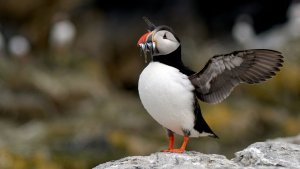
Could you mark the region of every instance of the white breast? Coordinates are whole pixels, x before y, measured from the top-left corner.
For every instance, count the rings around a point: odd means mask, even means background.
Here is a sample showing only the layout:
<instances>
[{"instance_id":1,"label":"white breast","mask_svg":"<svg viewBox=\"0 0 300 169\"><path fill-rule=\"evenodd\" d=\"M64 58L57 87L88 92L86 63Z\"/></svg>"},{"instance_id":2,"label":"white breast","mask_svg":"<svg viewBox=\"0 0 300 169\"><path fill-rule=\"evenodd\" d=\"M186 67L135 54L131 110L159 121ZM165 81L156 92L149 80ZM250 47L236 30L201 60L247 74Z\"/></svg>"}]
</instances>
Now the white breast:
<instances>
[{"instance_id":1,"label":"white breast","mask_svg":"<svg viewBox=\"0 0 300 169\"><path fill-rule=\"evenodd\" d=\"M167 128L178 134L183 135L183 129L187 129L191 131L191 136L194 137L199 136L199 133L193 129L194 123L194 112L193 102L194 96L193 92L194 88L187 76L183 74L177 69L173 67L157 62L151 62L143 71L140 76L138 87L140 98L145 108L152 117L159 123L166 128Z\"/></svg>"}]
</instances>

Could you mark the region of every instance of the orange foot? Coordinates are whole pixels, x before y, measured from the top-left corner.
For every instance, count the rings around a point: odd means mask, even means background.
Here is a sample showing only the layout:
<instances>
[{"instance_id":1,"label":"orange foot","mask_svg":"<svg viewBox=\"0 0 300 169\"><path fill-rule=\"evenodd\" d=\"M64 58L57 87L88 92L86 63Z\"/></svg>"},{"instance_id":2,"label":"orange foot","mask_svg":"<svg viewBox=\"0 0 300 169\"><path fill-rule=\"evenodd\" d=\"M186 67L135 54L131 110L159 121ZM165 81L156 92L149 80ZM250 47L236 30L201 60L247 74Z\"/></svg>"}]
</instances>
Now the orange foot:
<instances>
[{"instance_id":1,"label":"orange foot","mask_svg":"<svg viewBox=\"0 0 300 169\"><path fill-rule=\"evenodd\" d=\"M186 150L184 149L178 148L180 149L172 149L162 150L162 152L166 152L175 153L182 153Z\"/></svg>"},{"instance_id":2,"label":"orange foot","mask_svg":"<svg viewBox=\"0 0 300 169\"><path fill-rule=\"evenodd\" d=\"M179 149L175 149L173 148L173 144L174 142L171 144L172 146L169 146L169 149L161 151L164 152L179 153L183 153L185 151L187 143L188 143L189 137L188 136L184 136L184 140L182 145Z\"/></svg>"}]
</instances>

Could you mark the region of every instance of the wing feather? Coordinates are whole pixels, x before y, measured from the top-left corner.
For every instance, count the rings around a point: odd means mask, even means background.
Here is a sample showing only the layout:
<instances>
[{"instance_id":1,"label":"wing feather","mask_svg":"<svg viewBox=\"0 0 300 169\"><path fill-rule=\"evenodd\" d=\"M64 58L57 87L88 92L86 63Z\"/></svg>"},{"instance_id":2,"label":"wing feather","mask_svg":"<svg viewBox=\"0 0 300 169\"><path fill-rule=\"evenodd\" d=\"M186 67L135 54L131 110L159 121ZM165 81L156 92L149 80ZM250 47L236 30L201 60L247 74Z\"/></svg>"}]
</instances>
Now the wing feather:
<instances>
[{"instance_id":1,"label":"wing feather","mask_svg":"<svg viewBox=\"0 0 300 169\"><path fill-rule=\"evenodd\" d=\"M251 49L253 50L236 51L228 54L222 55L217 55L211 58L205 66L201 71L189 77L196 90L197 97L201 100L205 102L212 103L216 103L220 102L230 95L232 91L238 84L243 83L247 83L252 84L261 82L273 77L282 65L283 61L283 57L281 53L277 51L265 49Z\"/></svg>"}]
</instances>

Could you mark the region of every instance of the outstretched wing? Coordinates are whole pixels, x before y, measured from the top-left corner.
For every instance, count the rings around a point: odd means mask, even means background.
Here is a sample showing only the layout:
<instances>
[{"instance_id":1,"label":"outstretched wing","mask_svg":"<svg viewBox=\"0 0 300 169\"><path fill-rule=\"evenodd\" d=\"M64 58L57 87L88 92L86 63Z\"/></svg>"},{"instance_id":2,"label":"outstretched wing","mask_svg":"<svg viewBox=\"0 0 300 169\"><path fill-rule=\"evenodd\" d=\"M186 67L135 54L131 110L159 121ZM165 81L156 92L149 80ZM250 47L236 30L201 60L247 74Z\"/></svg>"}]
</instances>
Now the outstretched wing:
<instances>
[{"instance_id":1,"label":"outstretched wing","mask_svg":"<svg viewBox=\"0 0 300 169\"><path fill-rule=\"evenodd\" d=\"M275 75L275 72L279 71L279 67L281 67L283 62L283 57L281 53L277 51L264 49L255 49L251 50L237 51L227 54L223 55L217 55L211 58L205 66L200 72L190 76L190 79L195 88L197 96L202 101L210 103L218 103L224 100L230 94L234 87L241 83L250 83L248 84L258 83L266 80L270 78Z\"/></svg>"}]
</instances>

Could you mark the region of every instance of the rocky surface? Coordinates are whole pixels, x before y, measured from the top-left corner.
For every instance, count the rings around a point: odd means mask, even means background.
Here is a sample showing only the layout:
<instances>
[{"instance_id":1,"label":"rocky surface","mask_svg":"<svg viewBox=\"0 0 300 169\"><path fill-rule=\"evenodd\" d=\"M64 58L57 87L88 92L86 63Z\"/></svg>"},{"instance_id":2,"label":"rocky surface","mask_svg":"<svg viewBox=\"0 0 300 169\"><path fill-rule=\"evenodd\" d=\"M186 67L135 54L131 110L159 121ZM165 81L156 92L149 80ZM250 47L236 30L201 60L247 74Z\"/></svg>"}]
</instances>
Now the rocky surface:
<instances>
[{"instance_id":1,"label":"rocky surface","mask_svg":"<svg viewBox=\"0 0 300 169\"><path fill-rule=\"evenodd\" d=\"M248 166L255 167L253 168L261 167L268 168L266 167L275 168L277 167L282 168L300 168L300 145L288 143L271 141L273 142L261 142L255 143L251 145L245 149L235 154L235 158L230 161L232 161L236 162L239 166L243 167Z\"/></svg>"},{"instance_id":2,"label":"rocky surface","mask_svg":"<svg viewBox=\"0 0 300 169\"><path fill-rule=\"evenodd\" d=\"M113 168L124 169L136 168L143 169L157 168L170 169L184 168L186 169L195 168L199 169L206 168L249 168L247 169L256 168L264 169L283 168L300 168L300 147L299 143L300 139L300 136L290 138L286 138L271 140L264 142L259 142L252 144L243 150L236 153L234 158L230 160L223 155L211 154L204 154L199 152L189 151L182 154L170 153L164 153L160 152L154 153L148 156L137 156L127 157L122 159L101 164L94 168L95 169Z\"/></svg>"}]
</instances>

